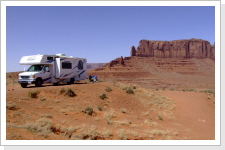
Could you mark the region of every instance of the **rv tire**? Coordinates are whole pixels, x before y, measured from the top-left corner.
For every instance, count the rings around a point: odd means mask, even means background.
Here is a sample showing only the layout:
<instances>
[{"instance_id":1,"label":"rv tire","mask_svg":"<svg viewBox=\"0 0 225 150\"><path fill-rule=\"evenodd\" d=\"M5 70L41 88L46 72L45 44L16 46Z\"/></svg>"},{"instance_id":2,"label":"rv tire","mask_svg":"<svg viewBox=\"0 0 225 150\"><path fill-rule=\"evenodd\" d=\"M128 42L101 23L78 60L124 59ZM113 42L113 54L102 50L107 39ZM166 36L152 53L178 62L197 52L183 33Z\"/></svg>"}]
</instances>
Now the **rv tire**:
<instances>
[{"instance_id":1,"label":"rv tire","mask_svg":"<svg viewBox=\"0 0 225 150\"><path fill-rule=\"evenodd\" d=\"M21 87L26 88L28 84L26 83L21 83Z\"/></svg>"},{"instance_id":2,"label":"rv tire","mask_svg":"<svg viewBox=\"0 0 225 150\"><path fill-rule=\"evenodd\" d=\"M74 83L74 78L71 78L69 82L66 83L69 85Z\"/></svg>"},{"instance_id":3,"label":"rv tire","mask_svg":"<svg viewBox=\"0 0 225 150\"><path fill-rule=\"evenodd\" d=\"M60 84L58 83L53 83L54 86L58 86Z\"/></svg>"},{"instance_id":4,"label":"rv tire","mask_svg":"<svg viewBox=\"0 0 225 150\"><path fill-rule=\"evenodd\" d=\"M42 79L40 78L38 78L35 83L35 86L40 87L42 86Z\"/></svg>"}]
</instances>

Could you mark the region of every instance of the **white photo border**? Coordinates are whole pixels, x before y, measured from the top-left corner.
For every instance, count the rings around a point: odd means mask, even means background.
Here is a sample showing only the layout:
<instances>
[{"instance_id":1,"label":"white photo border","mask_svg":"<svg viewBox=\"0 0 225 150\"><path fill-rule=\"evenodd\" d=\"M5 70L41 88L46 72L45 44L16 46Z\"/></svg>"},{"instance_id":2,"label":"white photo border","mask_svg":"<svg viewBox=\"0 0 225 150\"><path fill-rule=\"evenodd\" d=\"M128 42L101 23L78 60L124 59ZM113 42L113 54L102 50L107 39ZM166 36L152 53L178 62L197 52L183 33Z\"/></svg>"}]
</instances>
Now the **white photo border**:
<instances>
[{"instance_id":1,"label":"white photo border","mask_svg":"<svg viewBox=\"0 0 225 150\"><path fill-rule=\"evenodd\" d=\"M220 145L220 140L221 136L220 132L221 128L220 123L220 77L220 1L2 1L1 4L1 145L55 145ZM6 140L6 79L6 18L6 6L215 6L215 44L216 42L215 51L216 51L215 56L215 89L216 93L215 98L215 125L215 140L151 140L133 140L129 141L123 140L107 140L103 141L79 140Z\"/></svg>"}]
</instances>

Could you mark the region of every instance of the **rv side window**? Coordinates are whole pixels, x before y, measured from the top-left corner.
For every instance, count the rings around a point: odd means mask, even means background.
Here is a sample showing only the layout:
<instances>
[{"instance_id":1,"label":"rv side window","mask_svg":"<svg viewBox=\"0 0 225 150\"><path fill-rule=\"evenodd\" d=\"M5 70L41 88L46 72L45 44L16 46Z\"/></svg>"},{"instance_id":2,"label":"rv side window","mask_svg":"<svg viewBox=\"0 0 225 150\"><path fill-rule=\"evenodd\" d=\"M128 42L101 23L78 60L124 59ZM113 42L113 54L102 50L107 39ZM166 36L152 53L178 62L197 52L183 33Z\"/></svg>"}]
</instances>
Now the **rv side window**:
<instances>
[{"instance_id":1,"label":"rv side window","mask_svg":"<svg viewBox=\"0 0 225 150\"><path fill-rule=\"evenodd\" d=\"M54 60L54 58L52 57L47 57L47 60Z\"/></svg>"},{"instance_id":2,"label":"rv side window","mask_svg":"<svg viewBox=\"0 0 225 150\"><path fill-rule=\"evenodd\" d=\"M83 67L83 62L80 60L79 59L78 65L78 69L81 69L82 71Z\"/></svg>"},{"instance_id":3,"label":"rv side window","mask_svg":"<svg viewBox=\"0 0 225 150\"><path fill-rule=\"evenodd\" d=\"M71 69L72 68L72 64L70 63L68 63L62 62L62 69Z\"/></svg>"}]
</instances>

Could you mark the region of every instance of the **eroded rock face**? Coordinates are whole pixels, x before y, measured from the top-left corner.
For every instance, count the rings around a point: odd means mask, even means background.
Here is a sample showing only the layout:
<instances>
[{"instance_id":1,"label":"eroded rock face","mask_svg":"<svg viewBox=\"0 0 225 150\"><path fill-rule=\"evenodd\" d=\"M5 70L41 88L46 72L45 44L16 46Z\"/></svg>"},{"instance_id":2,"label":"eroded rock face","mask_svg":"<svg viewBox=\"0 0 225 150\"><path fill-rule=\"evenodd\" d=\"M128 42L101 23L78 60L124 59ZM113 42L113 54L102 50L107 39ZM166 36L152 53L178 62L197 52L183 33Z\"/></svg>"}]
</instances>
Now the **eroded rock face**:
<instances>
[{"instance_id":1,"label":"eroded rock face","mask_svg":"<svg viewBox=\"0 0 225 150\"><path fill-rule=\"evenodd\" d=\"M130 53L132 55L130 56L147 57L168 58L210 58L214 59L215 57L215 46L210 44L209 42L204 40L198 39L190 39L188 40L184 40L164 41L157 41L141 40L137 49L133 46L132 45Z\"/></svg>"}]
</instances>

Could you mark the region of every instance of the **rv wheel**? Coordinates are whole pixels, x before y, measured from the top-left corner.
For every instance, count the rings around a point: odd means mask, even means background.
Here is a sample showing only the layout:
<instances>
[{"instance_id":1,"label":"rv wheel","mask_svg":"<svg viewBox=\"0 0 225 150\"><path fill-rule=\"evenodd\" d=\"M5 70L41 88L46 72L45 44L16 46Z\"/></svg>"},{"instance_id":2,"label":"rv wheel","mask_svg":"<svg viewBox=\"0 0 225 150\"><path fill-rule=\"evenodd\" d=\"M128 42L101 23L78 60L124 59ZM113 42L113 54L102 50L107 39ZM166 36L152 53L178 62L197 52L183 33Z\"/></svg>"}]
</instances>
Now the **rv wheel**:
<instances>
[{"instance_id":1,"label":"rv wheel","mask_svg":"<svg viewBox=\"0 0 225 150\"><path fill-rule=\"evenodd\" d=\"M70 81L71 84L75 83L74 82L74 78L71 78Z\"/></svg>"},{"instance_id":2,"label":"rv wheel","mask_svg":"<svg viewBox=\"0 0 225 150\"><path fill-rule=\"evenodd\" d=\"M69 82L66 83L69 85L74 83L74 78L71 78Z\"/></svg>"},{"instance_id":3,"label":"rv wheel","mask_svg":"<svg viewBox=\"0 0 225 150\"><path fill-rule=\"evenodd\" d=\"M42 86L42 78L41 80L40 78L36 80L35 85L35 86L40 87Z\"/></svg>"},{"instance_id":4,"label":"rv wheel","mask_svg":"<svg viewBox=\"0 0 225 150\"><path fill-rule=\"evenodd\" d=\"M26 88L28 84L26 83L21 83L21 87Z\"/></svg>"},{"instance_id":5,"label":"rv wheel","mask_svg":"<svg viewBox=\"0 0 225 150\"><path fill-rule=\"evenodd\" d=\"M58 83L53 83L54 86L58 86L60 84Z\"/></svg>"}]
</instances>

